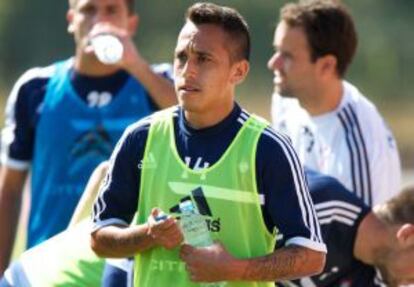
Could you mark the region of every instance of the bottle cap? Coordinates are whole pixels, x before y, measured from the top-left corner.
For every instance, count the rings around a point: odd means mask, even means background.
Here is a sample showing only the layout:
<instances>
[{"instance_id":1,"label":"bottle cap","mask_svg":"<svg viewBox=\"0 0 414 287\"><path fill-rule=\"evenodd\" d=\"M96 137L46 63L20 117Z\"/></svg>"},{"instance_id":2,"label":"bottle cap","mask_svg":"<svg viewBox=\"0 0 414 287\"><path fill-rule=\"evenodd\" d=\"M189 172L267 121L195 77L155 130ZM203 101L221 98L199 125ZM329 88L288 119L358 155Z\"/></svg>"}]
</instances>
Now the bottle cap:
<instances>
[{"instance_id":1,"label":"bottle cap","mask_svg":"<svg viewBox=\"0 0 414 287\"><path fill-rule=\"evenodd\" d=\"M120 40L116 36L109 34L99 34L91 39L91 44L97 57L102 63L107 64L114 64L118 62L122 59L124 49L122 44Z\"/></svg>"},{"instance_id":2,"label":"bottle cap","mask_svg":"<svg viewBox=\"0 0 414 287\"><path fill-rule=\"evenodd\" d=\"M193 202L190 200L186 200L184 201L179 204L179 208L182 213L187 212L194 212L195 208Z\"/></svg>"}]
</instances>

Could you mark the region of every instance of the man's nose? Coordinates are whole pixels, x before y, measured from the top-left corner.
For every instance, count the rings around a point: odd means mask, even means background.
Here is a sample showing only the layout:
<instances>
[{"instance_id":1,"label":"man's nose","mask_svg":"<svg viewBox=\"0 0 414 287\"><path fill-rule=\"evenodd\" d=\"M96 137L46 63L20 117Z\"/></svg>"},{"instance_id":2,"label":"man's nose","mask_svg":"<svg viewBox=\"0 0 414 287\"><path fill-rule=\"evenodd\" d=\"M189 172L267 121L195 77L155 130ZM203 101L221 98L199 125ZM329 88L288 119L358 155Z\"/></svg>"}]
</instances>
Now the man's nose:
<instances>
[{"instance_id":1,"label":"man's nose","mask_svg":"<svg viewBox=\"0 0 414 287\"><path fill-rule=\"evenodd\" d=\"M273 71L279 69L277 70L281 69L283 60L279 53L274 53L270 59L269 60L267 64L268 69Z\"/></svg>"},{"instance_id":2,"label":"man's nose","mask_svg":"<svg viewBox=\"0 0 414 287\"><path fill-rule=\"evenodd\" d=\"M182 73L183 77L188 78L194 77L195 76L197 72L197 68L193 60L189 59L184 65L182 71Z\"/></svg>"}]
</instances>

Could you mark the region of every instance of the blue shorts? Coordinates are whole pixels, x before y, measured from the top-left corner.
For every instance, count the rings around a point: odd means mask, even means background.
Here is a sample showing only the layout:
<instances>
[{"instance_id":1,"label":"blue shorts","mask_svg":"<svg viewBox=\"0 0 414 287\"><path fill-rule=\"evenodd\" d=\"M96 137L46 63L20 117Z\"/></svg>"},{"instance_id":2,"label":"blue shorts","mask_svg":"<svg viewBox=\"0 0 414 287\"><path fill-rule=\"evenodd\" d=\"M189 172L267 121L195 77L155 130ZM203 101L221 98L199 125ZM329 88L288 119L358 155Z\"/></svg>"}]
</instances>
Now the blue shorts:
<instances>
[{"instance_id":1,"label":"blue shorts","mask_svg":"<svg viewBox=\"0 0 414 287\"><path fill-rule=\"evenodd\" d=\"M102 277L102 287L132 287L133 285L134 261L132 257L127 259L110 259L106 261Z\"/></svg>"}]
</instances>

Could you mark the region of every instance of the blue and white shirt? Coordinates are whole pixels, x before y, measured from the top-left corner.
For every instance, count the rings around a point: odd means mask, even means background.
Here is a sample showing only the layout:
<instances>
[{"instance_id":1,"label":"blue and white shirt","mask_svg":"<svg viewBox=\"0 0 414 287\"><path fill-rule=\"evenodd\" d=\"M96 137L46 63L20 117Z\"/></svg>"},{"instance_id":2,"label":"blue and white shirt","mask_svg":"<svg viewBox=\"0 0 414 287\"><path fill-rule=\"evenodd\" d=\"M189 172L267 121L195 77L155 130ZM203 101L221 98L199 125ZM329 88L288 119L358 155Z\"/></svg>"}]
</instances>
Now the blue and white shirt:
<instances>
[{"instance_id":1,"label":"blue and white shirt","mask_svg":"<svg viewBox=\"0 0 414 287\"><path fill-rule=\"evenodd\" d=\"M354 87L350 83L343 81L343 97L338 107L334 111L316 116L311 116L301 107L297 99L280 97L277 93L273 96L272 111L273 126L276 130L286 133L292 140L293 145L304 165L338 179L346 188L354 193L366 203L371 206L384 202L400 191L401 175L401 168L397 146L393 136L375 106Z\"/></svg>"},{"instance_id":2,"label":"blue and white shirt","mask_svg":"<svg viewBox=\"0 0 414 287\"><path fill-rule=\"evenodd\" d=\"M285 244L295 244L319 251L326 252L326 247L321 239L319 226L309 194L302 167L288 139L268 127L263 132L258 143L256 155L256 166L257 190L263 197L262 214L268 230L272 233L276 228L279 233L283 233ZM139 197L140 175L140 168L151 121L151 117L147 117L128 128L118 144L112 156L106 183L100 191L99 196L94 205L94 231L108 225L117 224L128 225L132 220L137 207ZM174 118L174 128L177 150L182 160L190 167L194 169L204 169L216 163L229 146L244 123L250 115L236 104L233 111L221 122L214 126L197 130L190 127L185 118L181 108L177 108Z\"/></svg>"},{"instance_id":3,"label":"blue and white shirt","mask_svg":"<svg viewBox=\"0 0 414 287\"><path fill-rule=\"evenodd\" d=\"M26 170L31 166L32 177L31 188L31 207L28 230L28 247L35 245L66 228L87 181L91 173L100 162L109 158L113 148L127 126L139 119L152 113L156 108L144 87L134 78L122 70L107 77L88 77L76 73L72 67L72 60L68 59L45 68L36 68L28 71L17 81L8 100L6 111L6 124L2 132L2 145L1 158L2 164L17 170Z\"/></svg>"}]
</instances>

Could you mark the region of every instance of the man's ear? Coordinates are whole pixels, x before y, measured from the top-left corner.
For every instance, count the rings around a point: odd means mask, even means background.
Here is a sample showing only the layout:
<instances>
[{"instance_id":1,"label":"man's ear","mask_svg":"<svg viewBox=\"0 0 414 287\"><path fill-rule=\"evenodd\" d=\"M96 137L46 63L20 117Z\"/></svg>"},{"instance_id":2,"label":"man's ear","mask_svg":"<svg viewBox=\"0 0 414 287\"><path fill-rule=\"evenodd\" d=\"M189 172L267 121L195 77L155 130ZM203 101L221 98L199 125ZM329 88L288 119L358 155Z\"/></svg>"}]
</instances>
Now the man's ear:
<instances>
[{"instance_id":1,"label":"man's ear","mask_svg":"<svg viewBox=\"0 0 414 287\"><path fill-rule=\"evenodd\" d=\"M334 56L329 54L322 57L318 58L318 69L320 74L324 77L329 76L333 74L337 74L337 58Z\"/></svg>"},{"instance_id":2,"label":"man's ear","mask_svg":"<svg viewBox=\"0 0 414 287\"><path fill-rule=\"evenodd\" d=\"M414 246L414 224L407 223L407 224L402 225L398 230L396 235L397 239L401 246L405 247Z\"/></svg>"},{"instance_id":3,"label":"man's ear","mask_svg":"<svg viewBox=\"0 0 414 287\"><path fill-rule=\"evenodd\" d=\"M244 81L249 71L250 67L249 63L247 60L243 59L244 60L238 61L239 62L233 64L233 69L231 77L231 82L236 85L239 84Z\"/></svg>"},{"instance_id":4,"label":"man's ear","mask_svg":"<svg viewBox=\"0 0 414 287\"><path fill-rule=\"evenodd\" d=\"M74 31L73 21L74 15L74 11L73 9L69 9L66 14L66 19L68 23L67 29L68 33L72 34Z\"/></svg>"},{"instance_id":5,"label":"man's ear","mask_svg":"<svg viewBox=\"0 0 414 287\"><path fill-rule=\"evenodd\" d=\"M139 22L139 16L136 14L132 14L134 15L129 16L128 21L128 31L130 36L134 36L138 28Z\"/></svg>"}]
</instances>

